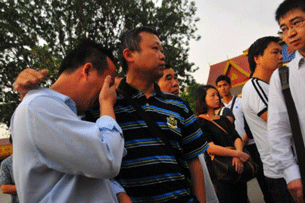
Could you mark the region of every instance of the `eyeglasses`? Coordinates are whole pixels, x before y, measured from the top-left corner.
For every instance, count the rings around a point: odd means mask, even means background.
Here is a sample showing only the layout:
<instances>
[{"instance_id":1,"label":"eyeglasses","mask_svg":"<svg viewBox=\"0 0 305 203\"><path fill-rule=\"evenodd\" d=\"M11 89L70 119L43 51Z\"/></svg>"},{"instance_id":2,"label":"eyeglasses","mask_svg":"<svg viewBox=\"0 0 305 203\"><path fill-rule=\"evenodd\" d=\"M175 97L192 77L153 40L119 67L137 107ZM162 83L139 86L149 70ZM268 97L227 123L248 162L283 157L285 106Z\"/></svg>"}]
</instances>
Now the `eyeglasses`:
<instances>
[{"instance_id":1,"label":"eyeglasses","mask_svg":"<svg viewBox=\"0 0 305 203\"><path fill-rule=\"evenodd\" d=\"M290 26L283 26L278 32L278 34L282 37L286 36L288 33L290 29L295 28L293 29L298 29L302 27L304 24L305 20L301 19L297 19L295 20L294 20Z\"/></svg>"}]
</instances>

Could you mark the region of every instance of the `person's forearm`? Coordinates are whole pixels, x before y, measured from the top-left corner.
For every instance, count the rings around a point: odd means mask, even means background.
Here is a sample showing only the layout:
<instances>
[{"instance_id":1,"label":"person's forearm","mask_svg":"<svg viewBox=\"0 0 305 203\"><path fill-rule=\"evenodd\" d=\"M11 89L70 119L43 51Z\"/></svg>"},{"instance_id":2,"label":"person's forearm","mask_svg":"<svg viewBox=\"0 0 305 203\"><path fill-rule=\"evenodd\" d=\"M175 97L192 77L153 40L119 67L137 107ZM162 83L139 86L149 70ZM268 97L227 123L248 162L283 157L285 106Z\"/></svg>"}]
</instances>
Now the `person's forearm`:
<instances>
[{"instance_id":1,"label":"person's forearm","mask_svg":"<svg viewBox=\"0 0 305 203\"><path fill-rule=\"evenodd\" d=\"M16 186L14 185L1 185L1 189L3 194L16 194L17 193L16 190Z\"/></svg>"},{"instance_id":2,"label":"person's forearm","mask_svg":"<svg viewBox=\"0 0 305 203\"><path fill-rule=\"evenodd\" d=\"M209 144L209 148L207 149L207 153L209 154L221 156L225 156L236 157L238 156L238 154L237 150L228 148L226 147L218 146L220 145L215 145L214 143L210 142Z\"/></svg>"},{"instance_id":3,"label":"person's forearm","mask_svg":"<svg viewBox=\"0 0 305 203\"><path fill-rule=\"evenodd\" d=\"M204 180L204 176L202 168L200 161L198 157L196 157L196 158L189 161L188 164L191 176L192 182L192 186L194 194L201 203L205 203L206 201L205 184Z\"/></svg>"},{"instance_id":4,"label":"person's forearm","mask_svg":"<svg viewBox=\"0 0 305 203\"><path fill-rule=\"evenodd\" d=\"M113 105L104 103L105 104L100 105L100 115L101 117L105 115L107 115L113 118L114 119L116 119L113 107Z\"/></svg>"},{"instance_id":5,"label":"person's forearm","mask_svg":"<svg viewBox=\"0 0 305 203\"><path fill-rule=\"evenodd\" d=\"M243 146L242 142L240 138L238 138L234 141L234 145L237 151L243 151Z\"/></svg>"},{"instance_id":6,"label":"person's forearm","mask_svg":"<svg viewBox=\"0 0 305 203\"><path fill-rule=\"evenodd\" d=\"M128 195L124 192L119 192L121 193L116 194L117 196L117 200L118 198L119 203L132 203L132 201Z\"/></svg>"}]
</instances>

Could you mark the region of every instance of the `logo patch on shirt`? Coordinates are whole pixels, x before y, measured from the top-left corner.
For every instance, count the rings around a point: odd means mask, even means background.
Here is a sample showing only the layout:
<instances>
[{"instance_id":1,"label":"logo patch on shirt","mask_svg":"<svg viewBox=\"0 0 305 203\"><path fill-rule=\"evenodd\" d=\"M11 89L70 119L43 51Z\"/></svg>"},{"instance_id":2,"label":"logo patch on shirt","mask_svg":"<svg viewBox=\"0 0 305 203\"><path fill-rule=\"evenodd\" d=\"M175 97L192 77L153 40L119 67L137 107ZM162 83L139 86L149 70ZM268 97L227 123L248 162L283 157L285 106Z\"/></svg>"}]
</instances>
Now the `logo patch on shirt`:
<instances>
[{"instance_id":1,"label":"logo patch on shirt","mask_svg":"<svg viewBox=\"0 0 305 203\"><path fill-rule=\"evenodd\" d=\"M170 117L172 116L168 117L167 118L167 125L171 128L176 129L177 127L177 121L175 117Z\"/></svg>"}]
</instances>

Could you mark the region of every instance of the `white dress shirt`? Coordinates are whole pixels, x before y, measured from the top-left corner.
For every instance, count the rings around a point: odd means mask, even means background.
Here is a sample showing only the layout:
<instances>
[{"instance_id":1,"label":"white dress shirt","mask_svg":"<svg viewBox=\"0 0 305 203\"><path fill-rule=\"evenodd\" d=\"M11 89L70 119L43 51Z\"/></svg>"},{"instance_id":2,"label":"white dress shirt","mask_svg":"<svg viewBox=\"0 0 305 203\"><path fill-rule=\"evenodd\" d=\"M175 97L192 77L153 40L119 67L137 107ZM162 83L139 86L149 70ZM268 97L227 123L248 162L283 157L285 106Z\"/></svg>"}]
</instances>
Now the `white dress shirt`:
<instances>
[{"instance_id":1,"label":"white dress shirt","mask_svg":"<svg viewBox=\"0 0 305 203\"><path fill-rule=\"evenodd\" d=\"M117 202L116 195L109 180L117 175L119 171L123 154L124 146L124 140L122 136L122 131L114 119L108 116L103 116L94 123L80 120L76 113L76 107L74 102L70 98L51 89L43 89L33 90L29 92L15 111L11 121L11 127L14 144L14 148L13 167L18 194L21 202Z\"/></svg>"},{"instance_id":2,"label":"white dress shirt","mask_svg":"<svg viewBox=\"0 0 305 203\"><path fill-rule=\"evenodd\" d=\"M292 135L286 106L282 92L281 88L281 84L278 69L273 74L271 78L270 84L269 99L268 122L268 130L269 138L271 149L271 154L273 158L276 162L276 169L283 174L286 181L288 183L296 179L300 179L300 175L299 168L296 162L296 158L293 153L292 146L294 147ZM291 92L297 111L300 123L301 131L303 136L303 140L305 140L305 68L305 60L303 56L298 52L296 52L295 59L288 64L289 70L289 83Z\"/></svg>"}]
</instances>

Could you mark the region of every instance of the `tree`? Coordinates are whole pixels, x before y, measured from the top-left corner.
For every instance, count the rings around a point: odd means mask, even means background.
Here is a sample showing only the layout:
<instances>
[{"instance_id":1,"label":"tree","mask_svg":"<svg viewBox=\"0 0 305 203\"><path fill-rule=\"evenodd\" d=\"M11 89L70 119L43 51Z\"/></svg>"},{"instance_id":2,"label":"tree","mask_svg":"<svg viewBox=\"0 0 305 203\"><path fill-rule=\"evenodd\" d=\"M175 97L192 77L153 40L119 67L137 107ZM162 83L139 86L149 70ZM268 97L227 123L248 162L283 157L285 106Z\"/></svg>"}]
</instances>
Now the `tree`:
<instances>
[{"instance_id":1,"label":"tree","mask_svg":"<svg viewBox=\"0 0 305 203\"><path fill-rule=\"evenodd\" d=\"M185 91L182 92L180 96L183 100L187 101L192 111L195 112L195 93L197 89L202 85L195 82L194 82L188 86L185 90Z\"/></svg>"},{"instance_id":2,"label":"tree","mask_svg":"<svg viewBox=\"0 0 305 203\"><path fill-rule=\"evenodd\" d=\"M160 7L155 4L157 0L94 0L90 1L76 0L2 0L0 3L0 39L2 43L0 45L0 62L1 68L0 73L1 103L0 108L1 118L0 122L8 124L12 113L20 101L17 93L12 90L12 85L17 74L26 67L34 67L38 69L46 67L50 70L50 79L43 84L46 85L55 80L56 76L55 74L61 60L69 50L85 38L101 43L106 47L115 51L116 57L120 41L119 39L122 33L129 29L143 25L150 26L156 29L160 34L160 38L163 44L166 57L178 73L181 79L183 84L189 84L195 81L190 74L196 70L193 63L188 62L189 40L192 39L199 40L200 36L195 35L196 29L196 23L199 19L195 17L196 7L194 2L186 0L163 0Z\"/></svg>"}]
</instances>

